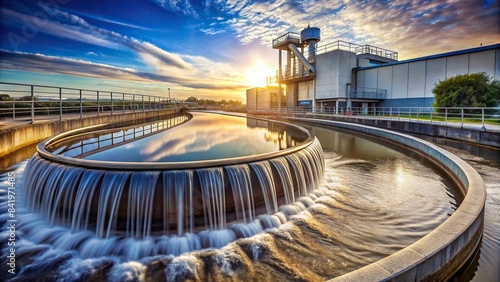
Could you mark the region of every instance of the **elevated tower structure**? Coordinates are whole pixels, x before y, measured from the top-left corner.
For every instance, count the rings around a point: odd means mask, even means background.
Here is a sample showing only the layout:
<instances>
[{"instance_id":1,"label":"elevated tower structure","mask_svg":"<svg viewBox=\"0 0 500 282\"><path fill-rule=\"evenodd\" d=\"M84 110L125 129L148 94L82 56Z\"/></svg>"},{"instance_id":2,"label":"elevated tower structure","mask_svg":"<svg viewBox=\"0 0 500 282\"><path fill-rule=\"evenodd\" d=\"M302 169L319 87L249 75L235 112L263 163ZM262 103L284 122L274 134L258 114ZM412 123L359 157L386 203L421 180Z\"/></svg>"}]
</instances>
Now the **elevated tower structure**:
<instances>
[{"instance_id":1,"label":"elevated tower structure","mask_svg":"<svg viewBox=\"0 0 500 282\"><path fill-rule=\"evenodd\" d=\"M307 101L303 106L310 106L314 107L314 78L316 75L315 63L316 43L320 41L320 28L307 26L300 34L293 32L289 32L273 40L273 48L279 50L279 67L277 75L278 86L279 92L286 88L286 105L290 107L298 106L298 97L299 89L298 84L301 82L307 82L312 85L311 91L308 90ZM286 63L283 67L282 50L286 52ZM304 47L308 47L308 51L304 52Z\"/></svg>"},{"instance_id":2,"label":"elevated tower structure","mask_svg":"<svg viewBox=\"0 0 500 282\"><path fill-rule=\"evenodd\" d=\"M321 40L319 28L309 26L299 33L289 32L273 40L273 48L279 50L279 64L276 76L267 80L279 83L278 91L282 91L279 96L287 102L277 104L284 107L300 107L318 112L351 114L354 108L357 114L367 114L374 107L431 107L434 101L432 90L436 82L460 74L484 72L495 78L500 77L500 44L479 47L399 61L397 52L370 45L362 45L339 40L325 44L317 43ZM284 65L282 55L286 51L286 62Z\"/></svg>"},{"instance_id":3,"label":"elevated tower structure","mask_svg":"<svg viewBox=\"0 0 500 282\"><path fill-rule=\"evenodd\" d=\"M279 91L285 91L286 107L305 107L314 110L319 107L349 110L354 105L358 107L367 107L385 98L385 89L362 89L356 86L356 75L352 76L356 68L374 64L383 64L397 61L397 53L370 45L362 45L341 41L326 44L319 47L318 43L321 39L321 32L319 28L309 26L298 33L291 32L286 33L273 40L273 48L279 50L279 65L276 77ZM286 52L286 63L283 63L282 51Z\"/></svg>"}]
</instances>

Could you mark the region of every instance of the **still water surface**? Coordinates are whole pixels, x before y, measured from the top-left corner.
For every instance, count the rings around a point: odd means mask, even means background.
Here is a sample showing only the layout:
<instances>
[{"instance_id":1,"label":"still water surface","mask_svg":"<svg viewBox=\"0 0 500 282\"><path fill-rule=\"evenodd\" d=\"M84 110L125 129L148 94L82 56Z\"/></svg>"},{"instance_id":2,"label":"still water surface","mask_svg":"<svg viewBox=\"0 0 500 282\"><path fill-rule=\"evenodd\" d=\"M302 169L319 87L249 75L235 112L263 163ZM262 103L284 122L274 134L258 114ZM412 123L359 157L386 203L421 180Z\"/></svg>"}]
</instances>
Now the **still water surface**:
<instances>
[{"instance_id":1,"label":"still water surface","mask_svg":"<svg viewBox=\"0 0 500 282\"><path fill-rule=\"evenodd\" d=\"M60 142L49 149L56 154L76 158L82 158L92 160L127 162L183 162L231 158L276 152L296 145L302 142L307 138L307 134L295 128L283 124L256 119L218 114L194 112L191 120L170 128L170 124L178 119L157 122L144 126L133 127L122 130L106 131L96 134L88 134ZM161 130L168 127L168 130Z\"/></svg>"}]
</instances>

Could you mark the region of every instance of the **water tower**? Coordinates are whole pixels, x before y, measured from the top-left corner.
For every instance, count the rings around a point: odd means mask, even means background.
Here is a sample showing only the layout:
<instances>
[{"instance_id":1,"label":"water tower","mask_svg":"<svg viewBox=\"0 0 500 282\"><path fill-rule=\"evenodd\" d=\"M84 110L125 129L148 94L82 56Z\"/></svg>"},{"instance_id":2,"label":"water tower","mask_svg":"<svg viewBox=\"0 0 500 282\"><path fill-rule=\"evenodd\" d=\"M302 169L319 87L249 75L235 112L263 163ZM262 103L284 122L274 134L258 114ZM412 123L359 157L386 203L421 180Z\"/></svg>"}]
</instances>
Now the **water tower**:
<instances>
[{"instance_id":1,"label":"water tower","mask_svg":"<svg viewBox=\"0 0 500 282\"><path fill-rule=\"evenodd\" d=\"M306 44L308 47L308 58L307 58L309 62L314 63L315 54L316 48L316 43L320 41L320 29L316 27L310 27L308 24L308 27L301 31L301 42Z\"/></svg>"},{"instance_id":2,"label":"water tower","mask_svg":"<svg viewBox=\"0 0 500 282\"><path fill-rule=\"evenodd\" d=\"M281 84L286 84L286 105L294 107L299 105L308 107L315 108L315 95L316 91L315 84L316 71L314 65L316 44L320 39L320 28L307 26L300 34L293 32L289 32L273 40L273 48L279 50L278 66L279 68L277 78L279 86L278 91L281 89ZM282 51L286 51L286 64L282 65ZM309 46L309 52L304 52L304 46ZM299 83L301 86L302 92L299 91Z\"/></svg>"}]
</instances>

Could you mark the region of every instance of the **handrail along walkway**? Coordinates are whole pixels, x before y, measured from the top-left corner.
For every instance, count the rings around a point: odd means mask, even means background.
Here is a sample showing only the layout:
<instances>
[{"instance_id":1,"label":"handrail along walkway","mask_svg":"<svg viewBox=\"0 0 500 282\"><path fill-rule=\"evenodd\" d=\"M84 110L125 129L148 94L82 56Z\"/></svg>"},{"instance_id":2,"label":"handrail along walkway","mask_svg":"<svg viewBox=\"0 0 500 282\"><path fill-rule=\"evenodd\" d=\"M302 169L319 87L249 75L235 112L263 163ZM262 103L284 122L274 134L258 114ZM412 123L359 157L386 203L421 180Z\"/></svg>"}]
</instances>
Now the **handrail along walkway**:
<instances>
[{"instance_id":1,"label":"handrail along walkway","mask_svg":"<svg viewBox=\"0 0 500 282\"><path fill-rule=\"evenodd\" d=\"M60 121L67 118L74 118L77 114L81 120L84 115L89 116L99 116L102 114L113 114L117 113L154 111L171 108L178 108L182 106L182 100L168 97L112 91L106 91L42 85L26 84L6 82L0 82L0 120L5 119L19 120L28 117L31 123L38 119L59 119Z\"/></svg>"}]
</instances>

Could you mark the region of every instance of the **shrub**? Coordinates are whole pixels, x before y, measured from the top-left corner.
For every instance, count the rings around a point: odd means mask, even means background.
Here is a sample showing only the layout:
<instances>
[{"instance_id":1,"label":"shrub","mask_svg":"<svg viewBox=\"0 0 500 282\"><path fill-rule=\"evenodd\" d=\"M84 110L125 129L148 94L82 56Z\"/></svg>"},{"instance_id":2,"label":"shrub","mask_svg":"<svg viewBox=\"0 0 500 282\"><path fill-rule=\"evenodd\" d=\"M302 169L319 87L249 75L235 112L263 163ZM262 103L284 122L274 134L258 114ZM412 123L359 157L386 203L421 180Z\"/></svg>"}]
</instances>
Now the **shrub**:
<instances>
[{"instance_id":1,"label":"shrub","mask_svg":"<svg viewBox=\"0 0 500 282\"><path fill-rule=\"evenodd\" d=\"M478 73L457 75L436 83L432 91L435 97L433 107L497 107L500 99L500 81L494 80L484 73Z\"/></svg>"}]
</instances>

